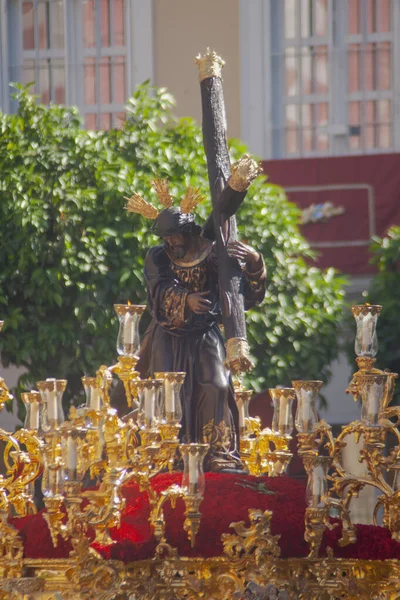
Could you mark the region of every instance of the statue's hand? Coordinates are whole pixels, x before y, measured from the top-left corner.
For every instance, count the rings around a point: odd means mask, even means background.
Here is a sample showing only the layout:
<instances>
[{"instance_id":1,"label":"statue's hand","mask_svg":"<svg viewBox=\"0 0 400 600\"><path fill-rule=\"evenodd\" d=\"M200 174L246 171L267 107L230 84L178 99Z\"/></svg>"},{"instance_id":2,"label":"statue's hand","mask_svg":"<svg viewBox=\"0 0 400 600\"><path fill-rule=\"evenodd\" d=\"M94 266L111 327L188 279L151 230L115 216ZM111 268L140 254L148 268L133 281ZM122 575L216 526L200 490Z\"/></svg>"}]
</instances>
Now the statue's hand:
<instances>
[{"instance_id":1,"label":"statue's hand","mask_svg":"<svg viewBox=\"0 0 400 600\"><path fill-rule=\"evenodd\" d=\"M204 292L196 292L188 294L186 302L188 307L193 313L198 314L204 314L208 313L211 307L212 302L206 298L210 293L206 291Z\"/></svg>"},{"instance_id":2,"label":"statue's hand","mask_svg":"<svg viewBox=\"0 0 400 600\"><path fill-rule=\"evenodd\" d=\"M256 250L250 246L242 242L238 241L231 241L233 242L228 242L227 249L229 256L235 258L244 263L247 271L251 272L255 272L262 267L262 261L260 253Z\"/></svg>"}]
</instances>

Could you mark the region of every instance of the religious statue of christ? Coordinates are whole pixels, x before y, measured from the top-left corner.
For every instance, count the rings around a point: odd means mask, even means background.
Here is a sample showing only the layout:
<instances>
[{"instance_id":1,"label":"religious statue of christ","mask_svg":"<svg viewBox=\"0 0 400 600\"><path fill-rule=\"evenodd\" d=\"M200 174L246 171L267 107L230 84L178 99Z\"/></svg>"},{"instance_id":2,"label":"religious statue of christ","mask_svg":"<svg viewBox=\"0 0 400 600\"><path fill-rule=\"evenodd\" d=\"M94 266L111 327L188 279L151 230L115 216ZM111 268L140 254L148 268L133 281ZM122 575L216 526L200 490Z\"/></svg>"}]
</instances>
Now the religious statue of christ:
<instances>
[{"instance_id":1,"label":"religious statue of christ","mask_svg":"<svg viewBox=\"0 0 400 600\"><path fill-rule=\"evenodd\" d=\"M215 242L205 237L203 229L195 223L194 216L190 210L199 199L197 191L189 188L180 207L173 206L166 181L157 180L154 184L161 201L167 208L159 212L136 194L128 200L127 210L155 218L154 232L162 239L162 243L150 249L146 257L144 271L147 285L148 305L152 319L143 339L137 369L143 378L154 377L157 372L186 372L186 377L182 393L183 415L181 435L186 442L210 443L210 450L206 460L206 469L214 471L237 469L241 464L238 456L238 417L230 373L225 365L225 348L220 328L221 312ZM228 253L232 261L240 264L243 273L242 291L246 310L263 301L265 293L266 272L262 256L251 247L238 241L228 243Z\"/></svg>"},{"instance_id":2,"label":"religious statue of christ","mask_svg":"<svg viewBox=\"0 0 400 600\"><path fill-rule=\"evenodd\" d=\"M153 185L164 208L161 212L137 194L128 199L127 210L155 220L155 231L164 242L148 251L145 263L145 276L152 321L144 337L137 368L143 377L153 376L158 372L186 372L186 378L183 390L183 410L182 437L186 442L209 443L210 449L206 462L206 469L216 471L236 469L241 467L238 451L238 417L230 374L248 371L253 366L249 357L244 311L264 300L266 273L262 256L252 248L238 240L235 214L245 197L250 184L262 171L256 161L247 154L231 166L227 143L226 123L221 74L224 62L214 51L207 49L205 56L198 56L196 62L199 68L203 118L203 136L212 204L212 213L202 228L194 222L193 210L200 199L198 191L189 187L179 207L174 207L166 180L156 180ZM221 322L224 328L225 346L219 326Z\"/></svg>"}]
</instances>

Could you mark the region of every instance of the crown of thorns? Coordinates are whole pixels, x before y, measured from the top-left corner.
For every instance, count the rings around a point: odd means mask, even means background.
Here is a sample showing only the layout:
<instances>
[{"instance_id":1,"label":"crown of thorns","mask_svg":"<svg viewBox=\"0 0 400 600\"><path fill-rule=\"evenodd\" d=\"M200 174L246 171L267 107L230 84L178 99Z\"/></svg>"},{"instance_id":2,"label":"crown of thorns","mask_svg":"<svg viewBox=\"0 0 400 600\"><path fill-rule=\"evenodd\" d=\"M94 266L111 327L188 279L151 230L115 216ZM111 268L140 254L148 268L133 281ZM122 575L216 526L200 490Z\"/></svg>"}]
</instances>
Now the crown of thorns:
<instances>
[{"instance_id":1,"label":"crown of thorns","mask_svg":"<svg viewBox=\"0 0 400 600\"><path fill-rule=\"evenodd\" d=\"M154 206L137 193L133 193L131 197L125 197L126 202L125 209L129 212L136 213L153 220L159 216L160 211ZM203 199L198 188L188 187L184 197L180 203L180 211L184 214L190 214L195 208ZM162 205L166 208L170 208L173 204L173 199L169 191L169 184L168 179L156 179L151 183L155 190Z\"/></svg>"}]
</instances>

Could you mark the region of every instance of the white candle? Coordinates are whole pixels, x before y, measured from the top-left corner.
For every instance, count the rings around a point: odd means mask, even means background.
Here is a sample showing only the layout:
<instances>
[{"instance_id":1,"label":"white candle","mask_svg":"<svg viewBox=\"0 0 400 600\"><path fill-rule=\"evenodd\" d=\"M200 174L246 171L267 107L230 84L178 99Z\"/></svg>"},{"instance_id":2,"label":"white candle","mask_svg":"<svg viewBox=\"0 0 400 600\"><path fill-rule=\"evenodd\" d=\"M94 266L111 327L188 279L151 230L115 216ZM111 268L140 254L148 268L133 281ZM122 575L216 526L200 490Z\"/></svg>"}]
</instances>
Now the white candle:
<instances>
[{"instance_id":1,"label":"white candle","mask_svg":"<svg viewBox=\"0 0 400 600\"><path fill-rule=\"evenodd\" d=\"M135 330L134 315L127 312L124 317L123 340L124 345L130 345L134 344Z\"/></svg>"},{"instance_id":2,"label":"white candle","mask_svg":"<svg viewBox=\"0 0 400 600\"><path fill-rule=\"evenodd\" d=\"M303 428L306 433L309 429L309 422L311 419L311 410L309 398L303 396L302 408Z\"/></svg>"},{"instance_id":3,"label":"white candle","mask_svg":"<svg viewBox=\"0 0 400 600\"><path fill-rule=\"evenodd\" d=\"M30 403L30 421L29 426L31 430L37 430L39 427L39 403L35 401L34 401Z\"/></svg>"},{"instance_id":4,"label":"white candle","mask_svg":"<svg viewBox=\"0 0 400 600\"><path fill-rule=\"evenodd\" d=\"M322 497L324 490L324 471L323 466L319 465L314 468L313 472L312 483L312 491L314 499L314 503L317 505L321 505Z\"/></svg>"},{"instance_id":5,"label":"white candle","mask_svg":"<svg viewBox=\"0 0 400 600\"><path fill-rule=\"evenodd\" d=\"M174 387L174 383L166 379L165 382L165 409L167 414L174 414L175 412L175 400Z\"/></svg>"},{"instance_id":6,"label":"white candle","mask_svg":"<svg viewBox=\"0 0 400 600\"><path fill-rule=\"evenodd\" d=\"M239 426L240 428L244 428L245 426L245 409L244 404L241 400L238 404L239 418Z\"/></svg>"},{"instance_id":7,"label":"white candle","mask_svg":"<svg viewBox=\"0 0 400 600\"><path fill-rule=\"evenodd\" d=\"M52 421L57 419L57 402L56 379L46 379L47 382L51 382L53 384L51 390L47 390L47 403L48 421Z\"/></svg>"},{"instance_id":8,"label":"white candle","mask_svg":"<svg viewBox=\"0 0 400 600\"><path fill-rule=\"evenodd\" d=\"M196 456L190 453L189 454L189 486L197 486L198 480L197 465L197 461Z\"/></svg>"},{"instance_id":9,"label":"white candle","mask_svg":"<svg viewBox=\"0 0 400 600\"><path fill-rule=\"evenodd\" d=\"M279 420L279 429L282 431L286 431L287 428L289 423L290 416L289 412L290 404L290 399L288 398L282 397L280 401Z\"/></svg>"},{"instance_id":10,"label":"white candle","mask_svg":"<svg viewBox=\"0 0 400 600\"><path fill-rule=\"evenodd\" d=\"M153 424L155 407L155 393L154 386L150 388L145 388L144 392L145 396L145 418L151 425Z\"/></svg>"},{"instance_id":11,"label":"white candle","mask_svg":"<svg viewBox=\"0 0 400 600\"><path fill-rule=\"evenodd\" d=\"M381 397L379 386L378 384L373 384L367 392L368 396L367 395L368 401L368 419L370 424L375 424L379 413L380 403L380 395Z\"/></svg>"},{"instance_id":12,"label":"white candle","mask_svg":"<svg viewBox=\"0 0 400 600\"><path fill-rule=\"evenodd\" d=\"M96 388L90 388L90 407L95 411L99 411L101 407L101 402L100 393L98 389Z\"/></svg>"},{"instance_id":13,"label":"white candle","mask_svg":"<svg viewBox=\"0 0 400 600\"><path fill-rule=\"evenodd\" d=\"M71 470L76 470L77 466L77 442L70 436L68 436L67 441L67 468Z\"/></svg>"}]
</instances>

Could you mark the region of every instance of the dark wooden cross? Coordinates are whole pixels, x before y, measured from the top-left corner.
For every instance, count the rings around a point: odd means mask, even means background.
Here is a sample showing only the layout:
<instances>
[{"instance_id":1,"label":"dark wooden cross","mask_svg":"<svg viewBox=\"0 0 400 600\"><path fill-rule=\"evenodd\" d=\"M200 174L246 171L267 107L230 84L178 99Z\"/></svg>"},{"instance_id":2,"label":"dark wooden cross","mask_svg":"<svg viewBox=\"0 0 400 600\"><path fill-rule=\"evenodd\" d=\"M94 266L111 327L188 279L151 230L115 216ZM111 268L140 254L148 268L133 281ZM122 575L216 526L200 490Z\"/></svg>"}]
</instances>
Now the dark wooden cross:
<instances>
[{"instance_id":1,"label":"dark wooden cross","mask_svg":"<svg viewBox=\"0 0 400 600\"><path fill-rule=\"evenodd\" d=\"M201 85L203 141L207 160L208 174L213 210L204 227L205 234L216 241L218 261L219 287L223 323L225 332L227 357L226 362L228 368L235 373L246 371L252 367L248 349L242 289L242 272L237 260L229 257L227 250L227 242L238 240L235 214L246 194L248 187L260 171L255 160L246 155L231 168L227 142L227 130L221 73L224 62L215 52L207 49L206 55L195 58L199 68Z\"/></svg>"}]
</instances>

